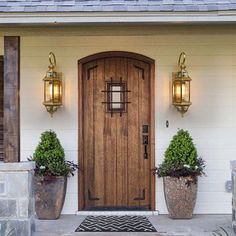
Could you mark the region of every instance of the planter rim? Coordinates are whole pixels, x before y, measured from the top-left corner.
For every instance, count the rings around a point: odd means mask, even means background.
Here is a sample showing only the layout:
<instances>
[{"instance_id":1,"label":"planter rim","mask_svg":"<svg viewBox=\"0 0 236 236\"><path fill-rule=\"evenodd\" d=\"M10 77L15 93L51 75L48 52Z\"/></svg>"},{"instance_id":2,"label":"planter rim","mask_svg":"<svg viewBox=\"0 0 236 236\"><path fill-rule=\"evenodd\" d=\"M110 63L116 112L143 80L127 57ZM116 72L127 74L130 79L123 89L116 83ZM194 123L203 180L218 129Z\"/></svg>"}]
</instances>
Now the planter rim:
<instances>
[{"instance_id":1,"label":"planter rim","mask_svg":"<svg viewBox=\"0 0 236 236\"><path fill-rule=\"evenodd\" d=\"M178 179L183 178L195 178L196 177L197 178L199 176L194 176L188 175L190 176L178 176L180 177L172 176L165 176L162 178L174 178Z\"/></svg>"},{"instance_id":2,"label":"planter rim","mask_svg":"<svg viewBox=\"0 0 236 236\"><path fill-rule=\"evenodd\" d=\"M35 173L35 177L39 179L55 179L68 178L65 176L50 176L48 175L44 176L36 175Z\"/></svg>"}]
</instances>

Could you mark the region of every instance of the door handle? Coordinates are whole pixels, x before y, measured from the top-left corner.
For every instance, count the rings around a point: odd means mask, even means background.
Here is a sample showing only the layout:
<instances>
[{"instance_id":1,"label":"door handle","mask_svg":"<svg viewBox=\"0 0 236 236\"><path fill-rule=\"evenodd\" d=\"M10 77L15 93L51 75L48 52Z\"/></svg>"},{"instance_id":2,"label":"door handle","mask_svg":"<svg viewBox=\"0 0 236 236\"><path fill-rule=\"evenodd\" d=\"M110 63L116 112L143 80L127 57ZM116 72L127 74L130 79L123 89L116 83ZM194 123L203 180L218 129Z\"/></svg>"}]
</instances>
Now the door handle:
<instances>
[{"instance_id":1,"label":"door handle","mask_svg":"<svg viewBox=\"0 0 236 236\"><path fill-rule=\"evenodd\" d=\"M148 144L149 142L148 137L149 139L148 135L143 135L143 139L144 151L144 159L148 159Z\"/></svg>"}]
</instances>

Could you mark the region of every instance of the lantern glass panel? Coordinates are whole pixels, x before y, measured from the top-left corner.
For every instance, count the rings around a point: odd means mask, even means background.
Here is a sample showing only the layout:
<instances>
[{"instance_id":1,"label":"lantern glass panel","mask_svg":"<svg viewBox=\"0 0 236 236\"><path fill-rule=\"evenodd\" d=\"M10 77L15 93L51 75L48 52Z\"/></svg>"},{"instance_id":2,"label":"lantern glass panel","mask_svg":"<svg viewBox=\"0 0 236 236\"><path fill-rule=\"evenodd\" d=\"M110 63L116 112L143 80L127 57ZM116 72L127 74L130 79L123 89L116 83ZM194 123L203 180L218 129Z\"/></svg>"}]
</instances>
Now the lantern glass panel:
<instances>
[{"instance_id":1,"label":"lantern glass panel","mask_svg":"<svg viewBox=\"0 0 236 236\"><path fill-rule=\"evenodd\" d=\"M173 84L173 100L175 103L190 102L190 81L180 80L175 80Z\"/></svg>"},{"instance_id":2,"label":"lantern glass panel","mask_svg":"<svg viewBox=\"0 0 236 236\"><path fill-rule=\"evenodd\" d=\"M61 102L61 81L57 80L53 82L53 102L57 103Z\"/></svg>"},{"instance_id":3,"label":"lantern glass panel","mask_svg":"<svg viewBox=\"0 0 236 236\"><path fill-rule=\"evenodd\" d=\"M52 102L53 100L53 82L51 81L45 81L45 102Z\"/></svg>"},{"instance_id":4,"label":"lantern glass panel","mask_svg":"<svg viewBox=\"0 0 236 236\"><path fill-rule=\"evenodd\" d=\"M61 87L61 81L59 80L46 80L45 83L45 99L44 99L46 103L60 103L61 101L62 88Z\"/></svg>"},{"instance_id":5,"label":"lantern glass panel","mask_svg":"<svg viewBox=\"0 0 236 236\"><path fill-rule=\"evenodd\" d=\"M183 102L182 101L181 88L181 81L174 81L173 88L173 98L174 102L179 103Z\"/></svg>"},{"instance_id":6,"label":"lantern glass panel","mask_svg":"<svg viewBox=\"0 0 236 236\"><path fill-rule=\"evenodd\" d=\"M182 102L190 102L190 81L182 81Z\"/></svg>"}]
</instances>

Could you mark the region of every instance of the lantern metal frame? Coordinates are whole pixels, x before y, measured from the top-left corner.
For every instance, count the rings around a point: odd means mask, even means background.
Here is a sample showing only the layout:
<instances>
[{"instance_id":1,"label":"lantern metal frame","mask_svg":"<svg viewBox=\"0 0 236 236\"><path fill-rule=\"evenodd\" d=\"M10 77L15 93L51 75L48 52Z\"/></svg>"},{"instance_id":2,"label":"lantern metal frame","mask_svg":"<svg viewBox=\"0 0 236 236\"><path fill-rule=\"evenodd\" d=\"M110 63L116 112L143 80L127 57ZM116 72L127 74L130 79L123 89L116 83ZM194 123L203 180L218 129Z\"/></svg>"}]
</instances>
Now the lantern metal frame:
<instances>
[{"instance_id":1,"label":"lantern metal frame","mask_svg":"<svg viewBox=\"0 0 236 236\"><path fill-rule=\"evenodd\" d=\"M43 104L46 108L47 112L49 112L52 117L53 115L62 104L62 80L58 74L55 70L56 64L56 58L53 52L50 52L49 55L49 63L50 63L48 67L49 68L47 72L46 71L46 75L43 80L44 82L44 100ZM52 86L52 90L50 96L51 98L48 102L47 97L47 84L51 84ZM55 97L55 93L54 89L56 84L59 88L58 92L57 99Z\"/></svg>"},{"instance_id":2,"label":"lantern metal frame","mask_svg":"<svg viewBox=\"0 0 236 236\"><path fill-rule=\"evenodd\" d=\"M183 52L182 52L179 57L178 63L178 67L181 69L177 72L173 72L172 75L172 103L177 109L181 114L183 116L188 110L188 109L192 103L190 99L190 87L191 81L192 79L190 78L186 69L185 60L186 62L186 54ZM186 100L183 98L184 92L187 93L185 92L187 91L183 91L183 86L184 84L188 84L187 90L188 95L188 99ZM180 90L179 99L177 99L176 91L176 87L178 83L180 86Z\"/></svg>"}]
</instances>

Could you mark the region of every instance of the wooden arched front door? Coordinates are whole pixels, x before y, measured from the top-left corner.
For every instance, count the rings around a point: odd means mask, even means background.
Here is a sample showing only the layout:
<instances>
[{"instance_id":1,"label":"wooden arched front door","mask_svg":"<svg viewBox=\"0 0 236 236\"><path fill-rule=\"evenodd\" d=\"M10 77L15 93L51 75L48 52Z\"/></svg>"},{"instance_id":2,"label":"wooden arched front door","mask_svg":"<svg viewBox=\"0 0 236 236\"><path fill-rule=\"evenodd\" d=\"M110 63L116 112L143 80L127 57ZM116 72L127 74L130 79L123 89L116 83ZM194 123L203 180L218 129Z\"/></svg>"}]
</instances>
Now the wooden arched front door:
<instances>
[{"instance_id":1,"label":"wooden arched front door","mask_svg":"<svg viewBox=\"0 0 236 236\"><path fill-rule=\"evenodd\" d=\"M154 209L154 177L151 172L154 167L154 61L142 55L124 52L105 52L88 57L79 61L79 161L81 170L79 176L79 210L116 209Z\"/></svg>"}]
</instances>

